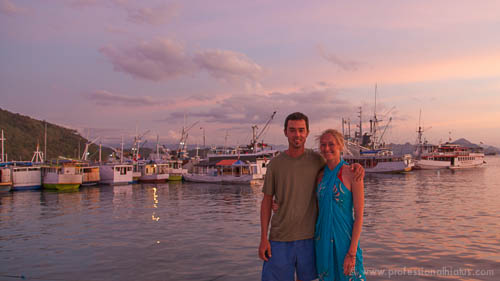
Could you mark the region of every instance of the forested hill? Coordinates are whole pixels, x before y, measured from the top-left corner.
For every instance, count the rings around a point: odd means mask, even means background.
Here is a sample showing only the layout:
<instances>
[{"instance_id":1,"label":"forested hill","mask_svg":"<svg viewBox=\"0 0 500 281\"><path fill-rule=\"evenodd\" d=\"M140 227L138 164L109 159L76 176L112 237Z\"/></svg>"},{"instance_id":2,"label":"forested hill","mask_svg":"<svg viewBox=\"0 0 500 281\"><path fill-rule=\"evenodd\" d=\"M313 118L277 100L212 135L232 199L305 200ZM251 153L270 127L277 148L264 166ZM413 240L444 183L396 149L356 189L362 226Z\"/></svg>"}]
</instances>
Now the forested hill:
<instances>
[{"instance_id":1,"label":"forested hill","mask_svg":"<svg viewBox=\"0 0 500 281\"><path fill-rule=\"evenodd\" d=\"M5 141L4 148L8 160L31 160L38 142L40 145L40 150L44 151L44 129L45 125L44 121L37 120L27 116L9 112L0 108L0 127L4 132ZM65 128L51 123L47 123L47 153L48 159L56 159L60 156L71 158L78 158L82 155L78 155L79 147L82 154L87 140L81 136L76 130ZM97 146L93 146L90 150L95 159L95 157Z\"/></svg>"}]
</instances>

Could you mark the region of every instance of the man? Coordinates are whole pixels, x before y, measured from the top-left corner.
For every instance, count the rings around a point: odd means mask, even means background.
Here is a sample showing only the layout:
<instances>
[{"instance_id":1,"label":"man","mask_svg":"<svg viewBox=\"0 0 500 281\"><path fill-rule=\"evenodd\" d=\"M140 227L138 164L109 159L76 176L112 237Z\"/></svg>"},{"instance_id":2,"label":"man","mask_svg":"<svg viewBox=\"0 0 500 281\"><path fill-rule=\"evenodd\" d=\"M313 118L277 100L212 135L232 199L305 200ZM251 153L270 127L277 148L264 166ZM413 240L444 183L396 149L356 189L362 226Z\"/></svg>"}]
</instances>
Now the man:
<instances>
[{"instance_id":1,"label":"man","mask_svg":"<svg viewBox=\"0 0 500 281\"><path fill-rule=\"evenodd\" d=\"M287 150L272 159L267 169L263 190L264 194L261 207L261 240L259 248L259 257L264 261L262 276L262 281L293 281L296 274L299 281L309 281L317 278L315 263L314 243L313 239L317 214L317 205L315 194L316 176L325 163L319 154L305 148L306 139L309 134L309 126L308 117L302 113L296 111L287 117L284 124L284 133L288 140L289 146ZM268 240L268 228L271 217L273 197L275 197L279 208L272 218L270 235ZM365 170L358 164L355 170L358 179L362 179Z\"/></svg>"}]
</instances>

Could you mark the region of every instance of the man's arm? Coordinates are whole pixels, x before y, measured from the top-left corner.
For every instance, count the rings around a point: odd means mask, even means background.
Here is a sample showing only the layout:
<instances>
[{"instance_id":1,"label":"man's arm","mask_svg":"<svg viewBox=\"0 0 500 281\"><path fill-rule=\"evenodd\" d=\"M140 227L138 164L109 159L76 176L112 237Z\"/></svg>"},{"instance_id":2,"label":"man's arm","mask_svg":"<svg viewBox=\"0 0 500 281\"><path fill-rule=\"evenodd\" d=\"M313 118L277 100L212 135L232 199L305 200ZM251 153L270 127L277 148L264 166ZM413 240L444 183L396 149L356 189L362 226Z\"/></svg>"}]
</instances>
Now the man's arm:
<instances>
[{"instance_id":1,"label":"man's arm","mask_svg":"<svg viewBox=\"0 0 500 281\"><path fill-rule=\"evenodd\" d=\"M262 260L267 261L271 256L271 247L268 238L268 229L271 216L271 212L272 200L273 196L271 195L264 194L261 205L261 217L260 215L261 223L261 239L259 249L259 256ZM266 254L267 251L267 256Z\"/></svg>"}]
</instances>

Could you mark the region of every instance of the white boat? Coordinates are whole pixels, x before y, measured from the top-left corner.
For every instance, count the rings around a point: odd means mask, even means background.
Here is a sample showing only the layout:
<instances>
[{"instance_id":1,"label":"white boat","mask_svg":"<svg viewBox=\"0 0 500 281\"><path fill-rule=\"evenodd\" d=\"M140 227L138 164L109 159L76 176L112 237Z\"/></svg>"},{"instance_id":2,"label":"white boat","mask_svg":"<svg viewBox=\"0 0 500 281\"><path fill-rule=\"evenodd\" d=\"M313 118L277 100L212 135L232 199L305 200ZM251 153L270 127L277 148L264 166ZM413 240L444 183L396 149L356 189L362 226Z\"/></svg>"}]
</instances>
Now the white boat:
<instances>
[{"instance_id":1,"label":"white boat","mask_svg":"<svg viewBox=\"0 0 500 281\"><path fill-rule=\"evenodd\" d=\"M26 161L14 162L5 163L11 168L12 184L12 190L16 191L19 190L29 190L40 189L42 186L41 165L44 161L43 157L43 153L39 149L39 145L37 145L37 148L32 158L31 162Z\"/></svg>"},{"instance_id":2,"label":"white boat","mask_svg":"<svg viewBox=\"0 0 500 281\"><path fill-rule=\"evenodd\" d=\"M7 192L11 190L12 186L12 173L10 168L5 166L1 166L0 169L0 192Z\"/></svg>"},{"instance_id":3,"label":"white boat","mask_svg":"<svg viewBox=\"0 0 500 281\"><path fill-rule=\"evenodd\" d=\"M81 169L75 164L70 162L68 163L64 163L58 164L51 166L42 166L42 179L43 187L49 189L53 189L61 191L72 190L78 189L82 183L83 178Z\"/></svg>"},{"instance_id":4,"label":"white boat","mask_svg":"<svg viewBox=\"0 0 500 281\"><path fill-rule=\"evenodd\" d=\"M39 189L42 187L41 168L39 165L34 164L30 162L13 162L11 167L12 175L12 190L16 191L19 190L28 190Z\"/></svg>"},{"instance_id":5,"label":"white boat","mask_svg":"<svg viewBox=\"0 0 500 281\"><path fill-rule=\"evenodd\" d=\"M421 154L420 159L416 160L416 168L421 169L444 169L442 168L457 169L472 168L484 165L484 154L480 149L476 151L470 148L464 147L460 145L451 143L445 143L445 144L437 146L432 151L425 151Z\"/></svg>"},{"instance_id":6,"label":"white boat","mask_svg":"<svg viewBox=\"0 0 500 281\"><path fill-rule=\"evenodd\" d=\"M99 166L100 178L100 183L104 184L113 185L125 184L129 184L133 182L133 166L130 164L111 163L107 163Z\"/></svg>"},{"instance_id":7,"label":"white boat","mask_svg":"<svg viewBox=\"0 0 500 281\"><path fill-rule=\"evenodd\" d=\"M410 172L414 164L410 155L394 156L392 150L386 149L377 149L375 150L369 150L361 152L360 155L355 156L353 155L344 155L343 157L346 162L350 164L358 163L364 167L366 173L395 173Z\"/></svg>"},{"instance_id":8,"label":"white boat","mask_svg":"<svg viewBox=\"0 0 500 281\"><path fill-rule=\"evenodd\" d=\"M165 182L168 180L169 176L169 165L166 163L149 163L141 166L141 177L139 178L139 182L147 182L158 183Z\"/></svg>"},{"instance_id":9,"label":"white boat","mask_svg":"<svg viewBox=\"0 0 500 281\"><path fill-rule=\"evenodd\" d=\"M362 117L362 109L359 107L359 114L360 122L358 126L359 130L355 133L353 138L350 133L350 124L347 133L343 125L347 122L342 119L342 131L345 141L345 145L343 153L343 158L348 164L358 163L365 168L365 173L397 173L410 172L414 165L414 162L410 154L406 154L398 156L394 154L390 148L386 147L383 141L383 137L389 124L393 119L389 118L388 122L383 130L378 128L378 123L382 121L377 118L376 111L370 122L370 130L363 134Z\"/></svg>"},{"instance_id":10,"label":"white boat","mask_svg":"<svg viewBox=\"0 0 500 281\"><path fill-rule=\"evenodd\" d=\"M229 184L233 183L238 184L250 184L255 179L251 171L249 164L245 163L240 160L225 159L220 161L216 164L215 168L204 165L196 165L197 170L195 173L185 174L184 177L185 180L190 182L213 183L224 183Z\"/></svg>"},{"instance_id":11,"label":"white boat","mask_svg":"<svg viewBox=\"0 0 500 281\"><path fill-rule=\"evenodd\" d=\"M168 171L169 175L168 180L171 181L178 181L182 180L184 175L188 174L188 169L183 168L183 161L180 159L173 159L169 160L165 160L168 165Z\"/></svg>"}]
</instances>

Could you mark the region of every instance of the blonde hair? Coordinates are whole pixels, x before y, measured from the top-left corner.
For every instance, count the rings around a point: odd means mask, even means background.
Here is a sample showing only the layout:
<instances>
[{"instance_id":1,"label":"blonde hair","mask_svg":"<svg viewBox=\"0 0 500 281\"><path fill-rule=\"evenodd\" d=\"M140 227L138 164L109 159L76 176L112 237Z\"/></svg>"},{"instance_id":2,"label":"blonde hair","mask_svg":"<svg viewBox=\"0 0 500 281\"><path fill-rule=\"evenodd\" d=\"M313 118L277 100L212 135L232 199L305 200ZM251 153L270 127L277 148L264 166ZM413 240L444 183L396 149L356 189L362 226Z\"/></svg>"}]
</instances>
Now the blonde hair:
<instances>
[{"instance_id":1,"label":"blonde hair","mask_svg":"<svg viewBox=\"0 0 500 281\"><path fill-rule=\"evenodd\" d=\"M342 134L338 131L334 129L326 129L328 130L324 130L320 135L316 137L316 140L319 142L321 138L328 134L330 134L337 142L341 148L341 151L344 150L344 138Z\"/></svg>"}]
</instances>

